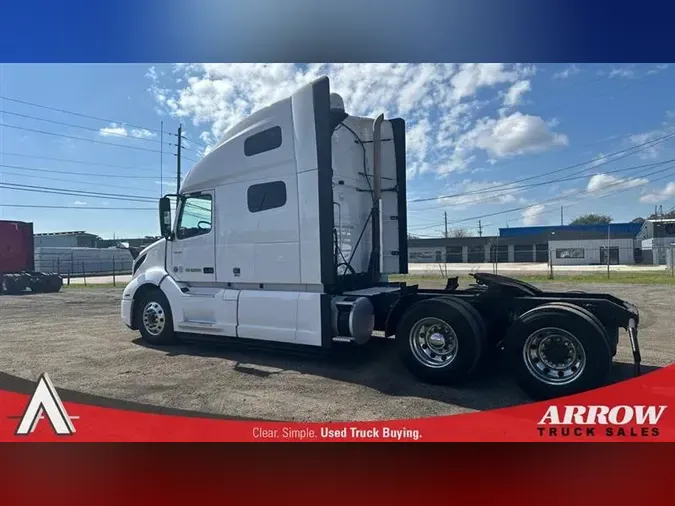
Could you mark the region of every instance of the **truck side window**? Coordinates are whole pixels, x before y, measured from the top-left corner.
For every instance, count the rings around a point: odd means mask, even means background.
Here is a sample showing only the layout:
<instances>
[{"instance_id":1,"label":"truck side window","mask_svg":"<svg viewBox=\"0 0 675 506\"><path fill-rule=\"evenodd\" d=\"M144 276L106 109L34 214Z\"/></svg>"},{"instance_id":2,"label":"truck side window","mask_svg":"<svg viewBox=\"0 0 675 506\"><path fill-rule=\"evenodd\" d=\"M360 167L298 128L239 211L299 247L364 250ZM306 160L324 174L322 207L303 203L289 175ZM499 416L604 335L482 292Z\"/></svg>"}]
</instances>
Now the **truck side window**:
<instances>
[{"instance_id":1,"label":"truck side window","mask_svg":"<svg viewBox=\"0 0 675 506\"><path fill-rule=\"evenodd\" d=\"M247 193L248 208L251 213L261 212L262 211L281 207L285 205L287 200L286 184L282 181L275 181L275 182L256 184L249 187Z\"/></svg>"},{"instance_id":2,"label":"truck side window","mask_svg":"<svg viewBox=\"0 0 675 506\"><path fill-rule=\"evenodd\" d=\"M178 223L177 231L176 235L178 239L184 239L209 233L212 227L212 197L208 194L189 197L187 197L183 205Z\"/></svg>"},{"instance_id":3,"label":"truck side window","mask_svg":"<svg viewBox=\"0 0 675 506\"><path fill-rule=\"evenodd\" d=\"M245 140L244 145L244 152L246 156L251 156L275 149L281 146L282 142L282 132L281 127L275 126L252 135Z\"/></svg>"}]
</instances>

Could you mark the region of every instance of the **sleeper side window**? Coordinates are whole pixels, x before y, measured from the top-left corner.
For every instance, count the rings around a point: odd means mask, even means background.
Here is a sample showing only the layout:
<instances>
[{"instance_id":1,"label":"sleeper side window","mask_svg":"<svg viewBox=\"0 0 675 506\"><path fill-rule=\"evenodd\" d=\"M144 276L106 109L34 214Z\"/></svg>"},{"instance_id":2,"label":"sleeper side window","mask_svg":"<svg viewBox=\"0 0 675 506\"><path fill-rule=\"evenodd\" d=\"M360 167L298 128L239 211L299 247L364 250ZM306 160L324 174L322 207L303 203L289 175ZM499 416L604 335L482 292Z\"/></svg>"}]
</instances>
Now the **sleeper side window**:
<instances>
[{"instance_id":1,"label":"sleeper side window","mask_svg":"<svg viewBox=\"0 0 675 506\"><path fill-rule=\"evenodd\" d=\"M273 150L281 146L282 142L282 132L281 127L275 126L252 135L244 141L244 152L246 156L252 156L269 151Z\"/></svg>"},{"instance_id":2,"label":"sleeper side window","mask_svg":"<svg viewBox=\"0 0 675 506\"><path fill-rule=\"evenodd\" d=\"M248 208L251 213L255 213L271 209L282 207L286 204L287 199L286 184L282 181L277 181L273 182L256 184L249 187L247 193L247 198Z\"/></svg>"},{"instance_id":3,"label":"sleeper side window","mask_svg":"<svg viewBox=\"0 0 675 506\"><path fill-rule=\"evenodd\" d=\"M186 198L182 207L178 224L176 235L178 239L184 239L201 235L207 234L211 231L212 225L212 197L209 193L203 195L191 196Z\"/></svg>"}]
</instances>

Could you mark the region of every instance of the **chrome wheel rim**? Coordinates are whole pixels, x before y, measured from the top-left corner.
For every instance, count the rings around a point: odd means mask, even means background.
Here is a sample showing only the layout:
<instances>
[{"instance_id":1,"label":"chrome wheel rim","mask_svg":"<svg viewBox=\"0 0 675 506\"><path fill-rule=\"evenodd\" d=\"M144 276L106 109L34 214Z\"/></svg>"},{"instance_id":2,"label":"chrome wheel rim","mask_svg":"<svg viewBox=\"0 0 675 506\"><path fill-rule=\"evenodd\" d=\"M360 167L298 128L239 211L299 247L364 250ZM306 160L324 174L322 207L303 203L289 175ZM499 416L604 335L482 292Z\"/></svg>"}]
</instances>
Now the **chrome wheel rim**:
<instances>
[{"instance_id":1,"label":"chrome wheel rim","mask_svg":"<svg viewBox=\"0 0 675 506\"><path fill-rule=\"evenodd\" d=\"M546 327L533 332L526 340L523 349L523 358L530 373L540 381L546 384L559 386L572 383L582 374L586 366L587 359L584 348L578 338L566 330L550 327Z\"/></svg>"},{"instance_id":2,"label":"chrome wheel rim","mask_svg":"<svg viewBox=\"0 0 675 506\"><path fill-rule=\"evenodd\" d=\"M414 325L410 332L409 339L410 348L415 358L424 365L431 368L442 368L447 366L454 361L457 355L458 343L457 336L452 327L442 320L437 318L429 317L420 320Z\"/></svg>"},{"instance_id":3,"label":"chrome wheel rim","mask_svg":"<svg viewBox=\"0 0 675 506\"><path fill-rule=\"evenodd\" d=\"M166 319L165 311L159 303L154 301L148 303L145 307L143 313L143 324L148 333L154 336L157 336L161 334L165 327Z\"/></svg>"}]
</instances>

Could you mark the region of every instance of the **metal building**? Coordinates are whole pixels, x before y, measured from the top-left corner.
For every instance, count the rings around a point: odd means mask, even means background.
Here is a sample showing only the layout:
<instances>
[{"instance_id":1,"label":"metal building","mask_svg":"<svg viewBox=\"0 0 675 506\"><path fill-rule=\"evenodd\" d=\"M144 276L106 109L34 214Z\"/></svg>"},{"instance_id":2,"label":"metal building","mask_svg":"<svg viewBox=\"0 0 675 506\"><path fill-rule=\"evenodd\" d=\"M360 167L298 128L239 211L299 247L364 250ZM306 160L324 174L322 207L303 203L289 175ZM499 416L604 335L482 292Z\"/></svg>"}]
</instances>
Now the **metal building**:
<instances>
[{"instance_id":1,"label":"metal building","mask_svg":"<svg viewBox=\"0 0 675 506\"><path fill-rule=\"evenodd\" d=\"M94 248L98 247L98 243L101 239L99 236L82 231L73 231L69 232L43 233L34 235L35 248L44 247L57 247L61 248L68 247L79 247Z\"/></svg>"},{"instance_id":2,"label":"metal building","mask_svg":"<svg viewBox=\"0 0 675 506\"><path fill-rule=\"evenodd\" d=\"M644 222L636 238L640 242L640 247L643 251L645 255L645 263L652 263L655 265L665 265L667 262L667 251L672 243L675 243L675 219L649 219Z\"/></svg>"},{"instance_id":3,"label":"metal building","mask_svg":"<svg viewBox=\"0 0 675 506\"><path fill-rule=\"evenodd\" d=\"M409 262L443 263L476 263L505 262L527 263L531 262L576 265L607 264L631 264L643 262L641 248L637 245L635 239L642 226L638 223L613 223L609 225L580 225L501 228L498 236L455 238L421 239L409 239Z\"/></svg>"}]
</instances>

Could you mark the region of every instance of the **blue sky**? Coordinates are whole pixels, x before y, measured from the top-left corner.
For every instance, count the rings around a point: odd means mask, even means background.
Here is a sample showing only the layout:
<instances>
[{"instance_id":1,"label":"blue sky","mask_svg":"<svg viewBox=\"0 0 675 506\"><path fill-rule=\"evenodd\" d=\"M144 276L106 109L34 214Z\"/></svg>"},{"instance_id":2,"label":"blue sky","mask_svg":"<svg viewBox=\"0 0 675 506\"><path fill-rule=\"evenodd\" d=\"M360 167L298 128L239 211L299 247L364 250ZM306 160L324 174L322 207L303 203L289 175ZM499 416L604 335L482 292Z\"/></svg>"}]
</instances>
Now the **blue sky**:
<instances>
[{"instance_id":1,"label":"blue sky","mask_svg":"<svg viewBox=\"0 0 675 506\"><path fill-rule=\"evenodd\" d=\"M84 230L106 237L155 235L157 231L156 197L175 189L175 131L182 121L187 138L183 170L187 170L224 131L253 110L288 94L309 80L328 74L350 113L364 115L383 111L389 116L403 116L408 124L409 220L411 234L436 237L443 231L444 211L448 214L449 228L464 228L475 235L480 218L484 234L496 233L498 227L559 224L562 205L565 222L587 212L609 214L617 222L648 215L659 204L665 211L675 206L675 164L658 164L675 157L675 117L675 66L648 64L599 65L573 64L520 64L410 65L400 64L288 65L282 64L60 65L0 65L0 124L0 179L0 218L33 221L37 232ZM17 100L77 113L72 114L22 103ZM163 120L165 133L161 145L158 131ZM66 189L73 195L54 193Z\"/></svg>"}]
</instances>

